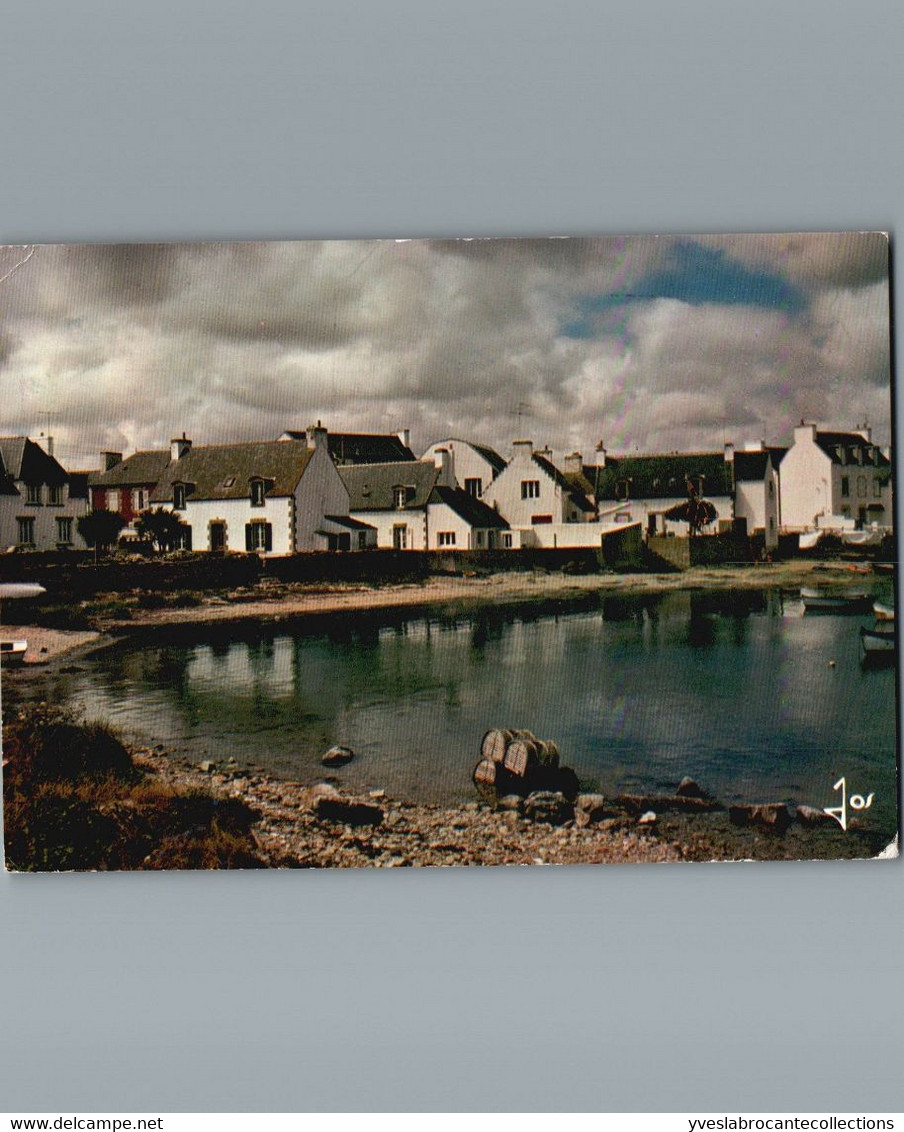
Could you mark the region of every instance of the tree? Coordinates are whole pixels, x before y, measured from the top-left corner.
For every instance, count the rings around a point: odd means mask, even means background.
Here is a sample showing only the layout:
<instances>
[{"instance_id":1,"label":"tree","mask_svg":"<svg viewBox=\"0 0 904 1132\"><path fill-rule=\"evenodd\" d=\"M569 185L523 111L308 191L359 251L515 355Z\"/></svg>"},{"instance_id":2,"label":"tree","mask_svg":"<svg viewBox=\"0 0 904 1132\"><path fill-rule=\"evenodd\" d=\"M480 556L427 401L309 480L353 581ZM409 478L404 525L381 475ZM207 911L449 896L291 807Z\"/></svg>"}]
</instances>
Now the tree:
<instances>
[{"instance_id":1,"label":"tree","mask_svg":"<svg viewBox=\"0 0 904 1132\"><path fill-rule=\"evenodd\" d=\"M116 541L120 532L126 525L126 520L117 512L100 509L78 518L77 525L79 533L88 545L97 550L105 550Z\"/></svg>"},{"instance_id":2,"label":"tree","mask_svg":"<svg viewBox=\"0 0 904 1132\"><path fill-rule=\"evenodd\" d=\"M717 517L717 511L714 505L707 500L700 498L692 482L689 478L687 482L688 500L671 508L664 512L664 518L673 521L683 521L689 524L689 536L693 537L701 532L704 526L710 525Z\"/></svg>"},{"instance_id":3,"label":"tree","mask_svg":"<svg viewBox=\"0 0 904 1132\"><path fill-rule=\"evenodd\" d=\"M139 537L150 540L158 551L165 553L177 548L182 544L183 538L188 527L176 514L163 508L147 509L141 513L135 525Z\"/></svg>"}]
</instances>

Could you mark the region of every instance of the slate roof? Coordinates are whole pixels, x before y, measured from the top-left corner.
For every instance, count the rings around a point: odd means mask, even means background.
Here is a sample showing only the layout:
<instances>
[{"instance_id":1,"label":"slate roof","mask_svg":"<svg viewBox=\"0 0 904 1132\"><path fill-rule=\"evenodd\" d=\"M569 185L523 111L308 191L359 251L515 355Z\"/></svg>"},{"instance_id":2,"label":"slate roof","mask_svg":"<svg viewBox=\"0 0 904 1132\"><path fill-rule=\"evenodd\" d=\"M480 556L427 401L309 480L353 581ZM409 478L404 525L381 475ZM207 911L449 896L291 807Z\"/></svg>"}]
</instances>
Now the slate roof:
<instances>
[{"instance_id":1,"label":"slate roof","mask_svg":"<svg viewBox=\"0 0 904 1132\"><path fill-rule=\"evenodd\" d=\"M767 450L770 454L772 460L773 468L778 469L782 461L789 450L788 447L774 446L767 446Z\"/></svg>"},{"instance_id":2,"label":"slate roof","mask_svg":"<svg viewBox=\"0 0 904 1132\"><path fill-rule=\"evenodd\" d=\"M584 472L594 485L596 499L616 501L625 498L617 489L625 480L629 480L628 499L687 498L686 478L704 476L703 497L729 496L733 493L731 466L725 461L724 452L684 453L658 454L643 456L607 456L605 467L585 466Z\"/></svg>"},{"instance_id":3,"label":"slate roof","mask_svg":"<svg viewBox=\"0 0 904 1132\"><path fill-rule=\"evenodd\" d=\"M482 445L471 443L471 447L487 461L494 468L494 473L498 475L507 465L505 459L497 452L489 446Z\"/></svg>"},{"instance_id":4,"label":"slate roof","mask_svg":"<svg viewBox=\"0 0 904 1132\"><path fill-rule=\"evenodd\" d=\"M404 486L410 488L405 510L425 509L441 471L432 461L400 461L402 462L339 466L338 471L349 493L350 501L349 507L351 512L403 510L395 506L394 488Z\"/></svg>"},{"instance_id":5,"label":"slate roof","mask_svg":"<svg viewBox=\"0 0 904 1132\"><path fill-rule=\"evenodd\" d=\"M400 438L392 434L374 434L338 433L328 432L327 437L328 450L335 463L340 466L362 464L373 464L416 460L413 451L402 442ZM306 441L307 433L303 430L287 430L284 435L294 440Z\"/></svg>"},{"instance_id":6,"label":"slate roof","mask_svg":"<svg viewBox=\"0 0 904 1132\"><path fill-rule=\"evenodd\" d=\"M74 498L87 499L89 494L89 478L91 473L87 471L75 471L69 473L69 497Z\"/></svg>"},{"instance_id":7,"label":"slate roof","mask_svg":"<svg viewBox=\"0 0 904 1132\"><path fill-rule=\"evenodd\" d=\"M0 441L0 455L3 465L13 480L30 484L46 484L58 486L68 482L68 476L65 470L54 457L47 454L41 446L26 437L2 437Z\"/></svg>"},{"instance_id":8,"label":"slate roof","mask_svg":"<svg viewBox=\"0 0 904 1132\"><path fill-rule=\"evenodd\" d=\"M429 497L429 503L442 503L448 506L471 527L485 529L509 529L509 523L492 507L462 489L436 486Z\"/></svg>"},{"instance_id":9,"label":"slate roof","mask_svg":"<svg viewBox=\"0 0 904 1132\"><path fill-rule=\"evenodd\" d=\"M862 461L855 458L855 449L859 449L864 458L863 462L869 466L888 467L891 463L878 446L857 433L826 431L816 431L816 443L834 464L858 464ZM874 458L866 459L867 454L871 449L875 454ZM844 458L839 457L839 448Z\"/></svg>"},{"instance_id":10,"label":"slate roof","mask_svg":"<svg viewBox=\"0 0 904 1132\"><path fill-rule=\"evenodd\" d=\"M371 525L347 516L327 515L323 517L336 525L357 531L367 531L376 529Z\"/></svg>"},{"instance_id":11,"label":"slate roof","mask_svg":"<svg viewBox=\"0 0 904 1132\"><path fill-rule=\"evenodd\" d=\"M570 498L578 509L588 512L594 512L594 507L582 492L570 482L568 477L557 468L545 457L533 452L532 457L533 462L547 473Z\"/></svg>"},{"instance_id":12,"label":"slate roof","mask_svg":"<svg viewBox=\"0 0 904 1132\"><path fill-rule=\"evenodd\" d=\"M18 496L20 493L16 487L12 477L7 471L2 458L2 452L0 452L0 495L5 495Z\"/></svg>"},{"instance_id":13,"label":"slate roof","mask_svg":"<svg viewBox=\"0 0 904 1132\"><path fill-rule=\"evenodd\" d=\"M734 458L735 482L763 481L765 478L769 456L768 450L760 451L735 451Z\"/></svg>"},{"instance_id":14,"label":"slate roof","mask_svg":"<svg viewBox=\"0 0 904 1132\"><path fill-rule=\"evenodd\" d=\"M261 441L209 446L193 447L180 459L170 462L151 495L151 502L157 504L173 501L173 483L183 482L195 485L188 495L189 500L218 500L249 498L251 479L260 478L272 481L266 492L268 498L288 496L293 493L314 452L304 444L290 441Z\"/></svg>"},{"instance_id":15,"label":"slate roof","mask_svg":"<svg viewBox=\"0 0 904 1132\"><path fill-rule=\"evenodd\" d=\"M170 450L139 450L104 472L97 471L90 474L89 484L93 487L118 487L122 486L137 487L157 484L170 461Z\"/></svg>"}]
</instances>

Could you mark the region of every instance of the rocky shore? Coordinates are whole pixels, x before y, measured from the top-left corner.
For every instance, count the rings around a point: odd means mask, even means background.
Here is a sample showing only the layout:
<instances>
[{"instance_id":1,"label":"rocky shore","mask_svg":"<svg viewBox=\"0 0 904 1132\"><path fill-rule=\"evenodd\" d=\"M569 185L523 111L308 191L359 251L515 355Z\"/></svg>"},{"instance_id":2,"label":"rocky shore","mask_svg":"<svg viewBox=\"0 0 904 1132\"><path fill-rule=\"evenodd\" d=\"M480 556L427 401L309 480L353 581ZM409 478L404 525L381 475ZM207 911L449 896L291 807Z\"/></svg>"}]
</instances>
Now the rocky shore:
<instances>
[{"instance_id":1,"label":"rocky shore","mask_svg":"<svg viewBox=\"0 0 904 1132\"><path fill-rule=\"evenodd\" d=\"M198 765L172 756L162 748L133 750L137 765L179 788L207 786L216 797L240 799L258 813L252 832L263 862L270 867L407 867L471 865L552 865L605 863L860 858L876 856L886 848L885 839L869 829L850 829L844 834L833 820L787 812L789 821L775 820L775 807L762 814L731 812L717 803L694 805L694 799L678 795L658 797L656 811L649 808L650 799L632 795L608 799L596 794L580 794L574 804L559 796L505 797L496 801L473 800L456 806L416 804L387 797L382 789L359 796L346 792L333 780L310 786L281 781L232 766Z\"/></svg>"}]
</instances>

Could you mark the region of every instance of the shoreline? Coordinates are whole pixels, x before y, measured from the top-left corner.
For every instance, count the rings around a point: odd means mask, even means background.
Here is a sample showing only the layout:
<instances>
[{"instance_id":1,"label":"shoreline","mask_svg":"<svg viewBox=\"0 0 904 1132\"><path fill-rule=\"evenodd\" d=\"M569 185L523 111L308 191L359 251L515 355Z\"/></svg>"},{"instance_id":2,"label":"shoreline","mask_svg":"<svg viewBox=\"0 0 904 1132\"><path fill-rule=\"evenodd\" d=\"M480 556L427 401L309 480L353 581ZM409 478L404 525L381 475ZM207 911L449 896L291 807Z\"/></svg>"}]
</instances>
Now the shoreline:
<instances>
[{"instance_id":1,"label":"shoreline","mask_svg":"<svg viewBox=\"0 0 904 1132\"><path fill-rule=\"evenodd\" d=\"M251 832L268 868L574 865L681 862L729 863L754 860L808 860L875 859L888 850L887 841L873 830L852 827L844 834L831 818L804 825L798 820L780 831L759 825L736 826L724 808L695 812L661 812L653 820L616 798L603 800L600 795L579 795L578 811L591 799L597 800L584 823L578 813L555 824L529 815L529 808L512 798L493 803L482 799L456 804L416 803L392 799L381 788L355 794L336 785L337 776L309 787L236 767L211 765L207 770L160 747L131 749L135 764L173 786L206 789L219 799L240 799L259 814Z\"/></svg>"},{"instance_id":2,"label":"shoreline","mask_svg":"<svg viewBox=\"0 0 904 1132\"><path fill-rule=\"evenodd\" d=\"M683 572L570 575L541 573L506 573L472 577L433 577L424 582L369 586L357 583L310 587L300 585L270 586L267 597L250 591L235 591L227 597L204 592L197 606L147 610L138 608L127 617L98 615L91 618L90 630L57 630L36 624L3 625L4 633L37 641L21 668L7 670L6 674L42 668L59 660L113 645L125 638L168 633L179 636L260 625L305 624L332 617L410 611L413 617L439 608L464 613L476 606L528 607L546 602L566 608L598 597L651 595L682 591L713 592L733 590L794 589L815 579L834 588L863 587L877 578L845 560L794 560L781 563L698 567Z\"/></svg>"}]
</instances>

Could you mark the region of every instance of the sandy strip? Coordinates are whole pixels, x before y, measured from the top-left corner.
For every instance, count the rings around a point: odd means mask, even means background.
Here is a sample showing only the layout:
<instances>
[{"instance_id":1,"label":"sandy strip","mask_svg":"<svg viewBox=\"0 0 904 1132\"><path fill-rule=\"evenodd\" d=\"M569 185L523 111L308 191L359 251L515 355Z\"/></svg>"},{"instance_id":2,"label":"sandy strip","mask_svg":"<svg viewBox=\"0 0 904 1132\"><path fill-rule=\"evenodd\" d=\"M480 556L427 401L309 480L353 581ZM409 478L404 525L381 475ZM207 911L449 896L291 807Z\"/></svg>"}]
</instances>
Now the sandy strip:
<instances>
[{"instance_id":1,"label":"sandy strip","mask_svg":"<svg viewBox=\"0 0 904 1132\"><path fill-rule=\"evenodd\" d=\"M647 574L562 575L541 573L509 573L478 577L429 578L426 582L369 586L354 584L305 588L301 585L278 587L272 597L247 594L240 601L206 597L201 607L136 611L128 621L112 620L103 627L126 632L134 628L177 624L226 622L258 618L264 620L473 601L498 603L577 598L593 594L640 594L692 589L757 589L767 587L796 587L803 583L831 583L834 587L848 583L862 587L873 578L842 562L795 561L753 566L698 567L681 573Z\"/></svg>"},{"instance_id":2,"label":"sandy strip","mask_svg":"<svg viewBox=\"0 0 904 1132\"><path fill-rule=\"evenodd\" d=\"M62 630L26 625L17 625L2 627L2 639L27 640L28 646L24 662L25 667L47 664L62 655L99 639L100 633L93 631L76 631Z\"/></svg>"}]
</instances>

